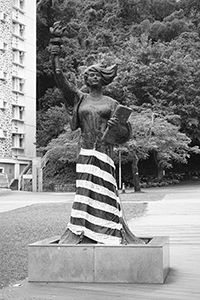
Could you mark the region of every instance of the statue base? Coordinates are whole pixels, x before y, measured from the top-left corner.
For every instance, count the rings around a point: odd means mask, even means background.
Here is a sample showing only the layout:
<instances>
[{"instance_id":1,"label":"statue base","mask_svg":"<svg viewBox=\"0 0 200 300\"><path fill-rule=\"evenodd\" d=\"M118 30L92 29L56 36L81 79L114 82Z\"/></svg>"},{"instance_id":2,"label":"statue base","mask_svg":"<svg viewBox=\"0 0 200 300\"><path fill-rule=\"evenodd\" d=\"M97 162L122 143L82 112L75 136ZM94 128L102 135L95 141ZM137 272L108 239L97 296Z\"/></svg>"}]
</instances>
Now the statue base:
<instances>
[{"instance_id":1,"label":"statue base","mask_svg":"<svg viewBox=\"0 0 200 300\"><path fill-rule=\"evenodd\" d=\"M68 245L70 244L58 244L59 237L53 237L28 245L28 282L75 282L84 283L88 282L103 283L164 283L169 271L169 237L159 236L161 237L145 238L149 240L148 244L116 245L90 244Z\"/></svg>"}]
</instances>

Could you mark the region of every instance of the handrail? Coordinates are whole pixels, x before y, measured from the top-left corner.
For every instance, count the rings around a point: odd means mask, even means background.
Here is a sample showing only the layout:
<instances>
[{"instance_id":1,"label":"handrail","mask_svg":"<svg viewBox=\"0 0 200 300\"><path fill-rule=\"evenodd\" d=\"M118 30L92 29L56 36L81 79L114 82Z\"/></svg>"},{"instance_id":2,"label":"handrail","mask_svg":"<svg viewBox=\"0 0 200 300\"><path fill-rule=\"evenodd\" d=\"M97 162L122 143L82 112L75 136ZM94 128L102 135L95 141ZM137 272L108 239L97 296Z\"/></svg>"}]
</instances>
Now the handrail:
<instances>
[{"instance_id":1,"label":"handrail","mask_svg":"<svg viewBox=\"0 0 200 300\"><path fill-rule=\"evenodd\" d=\"M31 174L31 169L32 161L29 162L29 163L23 170L19 176L18 181L18 190L20 190L22 185L22 183L23 175L27 174ZM41 162L40 166L42 170L46 165L49 160L49 155L48 150L43 157L41 158Z\"/></svg>"},{"instance_id":2,"label":"handrail","mask_svg":"<svg viewBox=\"0 0 200 300\"><path fill-rule=\"evenodd\" d=\"M21 188L21 184L23 175L29 171L32 164L32 162L31 160L23 170L19 176L18 181L18 190L19 192Z\"/></svg>"},{"instance_id":3,"label":"handrail","mask_svg":"<svg viewBox=\"0 0 200 300\"><path fill-rule=\"evenodd\" d=\"M41 168L43 169L46 165L49 160L49 151L47 151L41 159Z\"/></svg>"}]
</instances>

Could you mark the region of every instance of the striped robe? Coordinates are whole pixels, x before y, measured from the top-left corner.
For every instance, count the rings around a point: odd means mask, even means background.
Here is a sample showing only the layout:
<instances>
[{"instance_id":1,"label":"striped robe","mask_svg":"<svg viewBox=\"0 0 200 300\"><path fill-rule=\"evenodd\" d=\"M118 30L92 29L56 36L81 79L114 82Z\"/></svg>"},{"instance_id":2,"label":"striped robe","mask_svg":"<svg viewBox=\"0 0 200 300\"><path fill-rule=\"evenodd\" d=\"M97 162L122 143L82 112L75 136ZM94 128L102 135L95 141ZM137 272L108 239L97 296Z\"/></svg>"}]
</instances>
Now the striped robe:
<instances>
[{"instance_id":1,"label":"striped robe","mask_svg":"<svg viewBox=\"0 0 200 300\"><path fill-rule=\"evenodd\" d=\"M76 168L77 173L76 190L76 194L72 208L70 221L68 227L74 234L79 235L84 232L84 236L85 236L99 243L108 244L113 244L117 245L121 243L122 239L122 225L120 221L122 217L122 213L117 189L117 185L115 177L115 166L113 160L108 155L93 149L84 149L82 148L80 152Z\"/></svg>"}]
</instances>

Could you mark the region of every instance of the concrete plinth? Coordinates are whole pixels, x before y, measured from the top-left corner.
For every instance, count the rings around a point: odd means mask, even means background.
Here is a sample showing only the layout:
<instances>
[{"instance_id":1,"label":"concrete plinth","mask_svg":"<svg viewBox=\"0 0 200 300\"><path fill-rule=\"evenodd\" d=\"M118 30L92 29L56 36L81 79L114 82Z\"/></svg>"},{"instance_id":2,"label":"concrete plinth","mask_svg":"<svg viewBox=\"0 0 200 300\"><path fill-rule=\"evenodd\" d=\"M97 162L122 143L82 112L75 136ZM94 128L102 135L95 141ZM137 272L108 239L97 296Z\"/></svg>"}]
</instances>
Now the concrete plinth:
<instances>
[{"instance_id":1,"label":"concrete plinth","mask_svg":"<svg viewBox=\"0 0 200 300\"><path fill-rule=\"evenodd\" d=\"M110 283L164 283L169 271L169 237L153 237L148 244L140 245L121 245L117 246L113 245L91 244L70 245L58 244L58 237L54 237L28 245L28 280L31 282L83 282Z\"/></svg>"}]
</instances>

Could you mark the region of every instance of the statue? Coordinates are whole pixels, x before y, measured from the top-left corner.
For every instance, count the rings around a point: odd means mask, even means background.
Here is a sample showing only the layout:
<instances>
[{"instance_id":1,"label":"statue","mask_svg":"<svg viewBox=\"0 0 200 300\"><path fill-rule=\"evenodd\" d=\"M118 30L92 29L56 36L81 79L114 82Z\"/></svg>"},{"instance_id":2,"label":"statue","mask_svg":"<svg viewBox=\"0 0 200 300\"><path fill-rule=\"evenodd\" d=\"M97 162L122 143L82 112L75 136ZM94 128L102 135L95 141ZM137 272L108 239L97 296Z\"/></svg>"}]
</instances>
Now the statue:
<instances>
[{"instance_id":1,"label":"statue","mask_svg":"<svg viewBox=\"0 0 200 300\"><path fill-rule=\"evenodd\" d=\"M61 70L59 59L60 49L60 38L64 33L65 28L61 28L59 21L51 30L53 37L51 40L51 53L53 70L56 83L63 95L67 111L70 117L70 125L72 130L81 129L81 148L76 167L77 175L75 199L72 208L70 220L66 230L60 239L59 243L75 244L84 243L123 244L144 243L142 239L137 238L130 230L124 219L115 177L115 166L112 158L114 145L121 144L127 141L131 135L131 129L130 124L126 121L130 113L130 109L120 105L116 100L102 94L102 87L111 83L117 73L117 66L104 67L100 64L89 66L84 73L84 77L89 93L84 93L80 91L74 83L69 81Z\"/></svg>"}]
</instances>

